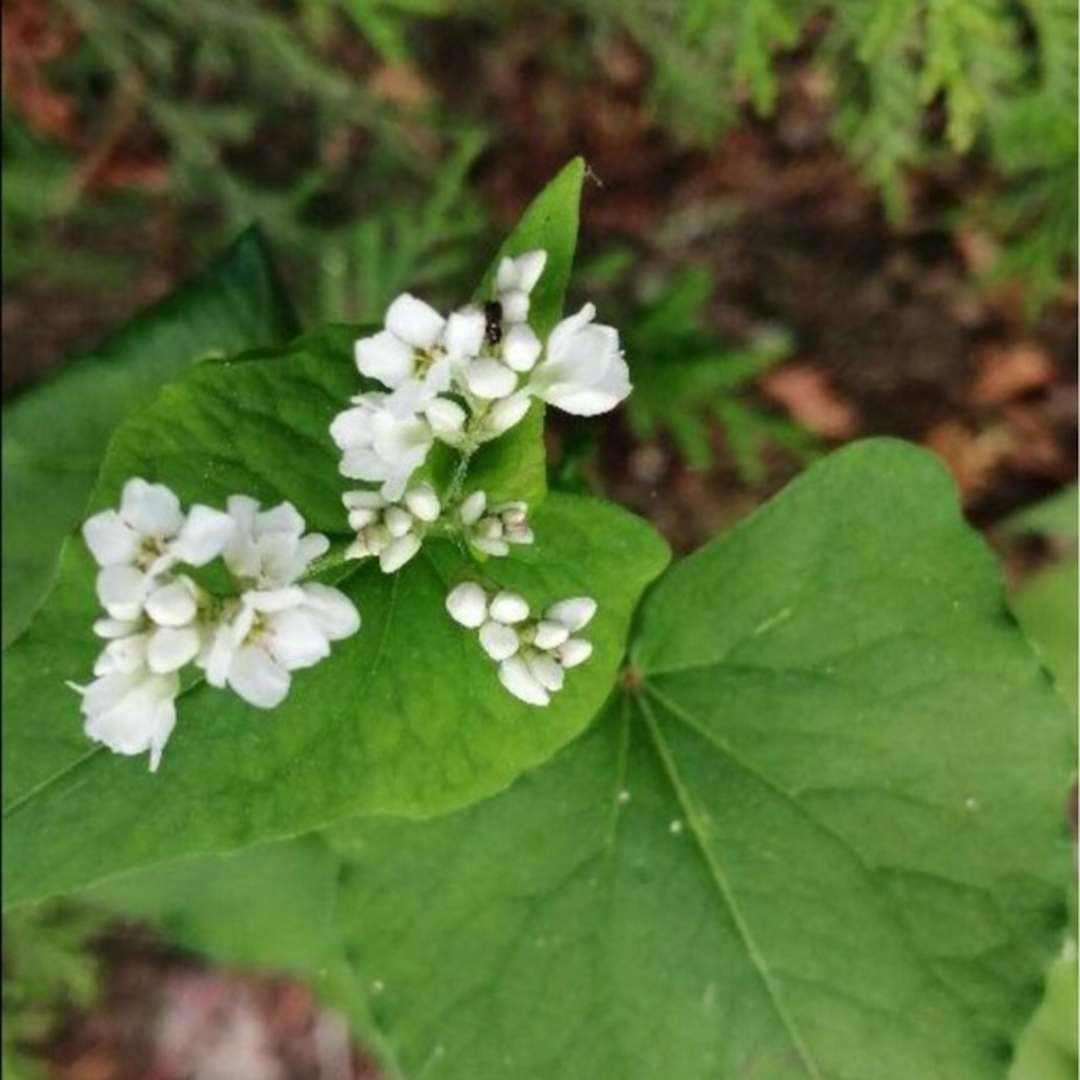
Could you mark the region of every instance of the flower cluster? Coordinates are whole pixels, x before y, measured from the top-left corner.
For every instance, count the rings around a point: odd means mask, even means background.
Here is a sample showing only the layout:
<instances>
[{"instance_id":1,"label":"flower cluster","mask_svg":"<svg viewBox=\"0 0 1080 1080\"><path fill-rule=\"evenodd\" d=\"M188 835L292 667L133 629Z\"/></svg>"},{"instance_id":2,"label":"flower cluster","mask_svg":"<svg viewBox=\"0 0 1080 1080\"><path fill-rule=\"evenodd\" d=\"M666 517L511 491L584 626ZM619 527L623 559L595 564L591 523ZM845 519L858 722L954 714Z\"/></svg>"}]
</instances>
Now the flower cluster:
<instances>
[{"instance_id":1,"label":"flower cluster","mask_svg":"<svg viewBox=\"0 0 1080 1080\"><path fill-rule=\"evenodd\" d=\"M448 538L478 561L509 554L512 547L534 542L527 504L516 498L493 503L485 491L467 487L469 459L479 448L519 424L535 398L577 415L590 416L612 409L631 391L616 330L596 323L592 304L560 322L543 341L530 321L532 294L545 269L546 252L534 251L500 261L492 300L459 308L446 317L408 293L390 303L383 330L355 342L358 371L379 388L359 393L331 423L330 434L341 452L339 473L372 486L342 495L352 539L335 558L377 559L382 572L394 573L416 556L429 534ZM104 642L90 685L78 687L87 735L121 754L149 753L153 772L174 727L182 670L191 664L215 688L228 688L258 708L273 708L286 698L293 673L327 658L331 643L357 632L361 616L341 591L316 583L300 584L312 562L330 550L326 536L305 532L305 521L289 502L264 511L253 498L234 494L223 511L197 504L185 513L175 493L138 477L125 484L118 510L105 510L86 521L82 534L99 567L95 591L106 613L93 627ZM547 705L563 684L565 671L589 658L593 646L576 635L596 613L596 601L581 596L553 604L534 620L521 596L468 582L451 591L446 606L454 620L478 631L481 648L499 664L499 679L510 693L531 705ZM437 441L458 453L457 470L443 489L417 476Z\"/></svg>"},{"instance_id":2,"label":"flower cluster","mask_svg":"<svg viewBox=\"0 0 1080 1080\"><path fill-rule=\"evenodd\" d=\"M150 769L155 771L176 722L175 700L180 690L180 670L192 662L212 686L230 688L253 705L269 709L285 699L293 670L309 667L329 654L329 643L351 635L360 627L355 606L338 590L318 584L297 585L312 560L325 552L329 541L320 534L304 534L304 521L288 502L263 512L254 498L231 496L225 512L196 504L185 514L176 495L165 486L134 478L125 485L118 510L106 510L91 517L83 526L83 536L99 568L95 589L107 616L95 622L94 632L107 642L94 666L95 681L84 687L71 684L81 695L86 734L116 752L131 755L150 751ZM210 592L189 573L221 558L231 587L225 595Z\"/></svg>"},{"instance_id":3,"label":"flower cluster","mask_svg":"<svg viewBox=\"0 0 1080 1080\"><path fill-rule=\"evenodd\" d=\"M381 484L380 493L389 503L400 501L414 473L422 467L435 440L467 454L512 428L524 417L534 396L576 415L594 415L612 409L631 389L616 330L593 322L596 310L591 303L557 325L544 343L528 321L532 292L546 266L546 252L533 251L501 261L496 277L496 296L490 303L463 306L445 318L425 302L404 293L388 307L384 330L356 342L356 363L361 373L386 388L359 394L331 424L331 434L342 453L339 469L345 477Z\"/></svg>"},{"instance_id":4,"label":"flower cluster","mask_svg":"<svg viewBox=\"0 0 1080 1080\"><path fill-rule=\"evenodd\" d=\"M447 610L454 620L465 627L478 630L481 647L488 656L499 664L499 677L502 684L512 695L529 704L543 706L549 703L551 695L562 688L565 670L583 663L592 654L592 645L586 640L573 636L590 622L597 609L596 601L588 597L576 597L563 600L546 608L539 619L531 618L529 605L519 594L503 590L490 597L476 582L464 582L451 591L446 600Z\"/></svg>"}]
</instances>

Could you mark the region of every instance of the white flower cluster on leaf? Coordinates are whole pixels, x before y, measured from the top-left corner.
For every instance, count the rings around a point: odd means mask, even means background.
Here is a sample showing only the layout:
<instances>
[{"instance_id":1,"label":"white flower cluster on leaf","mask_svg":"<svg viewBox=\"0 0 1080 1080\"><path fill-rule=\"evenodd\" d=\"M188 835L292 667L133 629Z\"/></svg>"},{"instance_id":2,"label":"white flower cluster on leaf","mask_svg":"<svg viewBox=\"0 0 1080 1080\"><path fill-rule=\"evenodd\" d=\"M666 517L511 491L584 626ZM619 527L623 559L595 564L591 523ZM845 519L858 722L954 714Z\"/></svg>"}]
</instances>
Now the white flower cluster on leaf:
<instances>
[{"instance_id":1,"label":"white flower cluster on leaf","mask_svg":"<svg viewBox=\"0 0 1080 1080\"><path fill-rule=\"evenodd\" d=\"M340 450L339 473L372 486L342 495L353 539L343 553L346 559L376 558L384 573L394 573L416 556L428 535L448 537L479 561L534 541L526 501L465 489L471 455L518 424L536 398L576 415L591 416L613 409L632 389L616 330L596 323L592 304L560 322L543 340L530 320L532 295L546 268L546 253L537 249L499 262L492 301L461 307L446 317L415 296L402 294L388 308L382 330L355 342L358 371L379 387L359 394L331 422L330 434ZM330 545L325 535L305 532L305 521L289 502L265 510L251 497L234 494L223 511L196 504L186 512L168 487L134 477L123 488L119 508L92 515L82 532L97 565L96 594L105 612L93 629L104 642L89 686L70 685L80 693L86 734L116 752L130 756L148 752L153 771L174 728L182 671L191 664L212 687L230 689L255 707L272 709L288 695L293 674L328 657L331 644L358 631L361 616L340 590L302 580ZM499 666L499 678L510 693L533 705L545 705L562 686L566 670L588 659L592 645L575 635L593 616L597 604L585 596L560 602L533 619L523 598L503 590L489 598L480 585L469 583L454 589L446 603L456 621L478 630L481 647ZM437 441L458 452L458 467L444 490L417 477Z\"/></svg>"},{"instance_id":2,"label":"white flower cluster on leaf","mask_svg":"<svg viewBox=\"0 0 1080 1080\"><path fill-rule=\"evenodd\" d=\"M360 372L385 388L360 394L333 420L330 433L342 453L339 469L346 477L380 485L380 494L391 504L399 501L436 440L467 453L516 426L536 397L576 415L595 415L613 409L630 391L628 372L615 329L593 323L595 309L590 303L555 327L545 343L528 322L532 293L546 265L546 252L533 250L515 258L503 258L496 274L496 298L485 305L470 304L445 317L421 300L406 293L396 298L388 309L383 330L355 343L356 362Z\"/></svg>"},{"instance_id":3,"label":"white flower cluster on leaf","mask_svg":"<svg viewBox=\"0 0 1080 1080\"><path fill-rule=\"evenodd\" d=\"M547 607L539 618L531 618L529 604L518 594L503 589L490 597L477 582L464 582L450 592L445 603L450 616L461 625L478 631L479 642L484 652L498 664L500 682L514 696L531 705L547 706L552 695L562 689L566 670L584 662L592 654L592 645L585 639L573 636L590 622L598 608L594 599L585 596L566 599Z\"/></svg>"},{"instance_id":4,"label":"white flower cluster on leaf","mask_svg":"<svg viewBox=\"0 0 1080 1080\"><path fill-rule=\"evenodd\" d=\"M317 584L297 584L312 560L325 552L329 542L318 533L304 534L304 520L288 502L263 512L256 501L242 495L229 498L226 512L195 504L185 515L176 495L165 486L134 477L124 486L119 509L102 511L85 522L82 535L99 567L95 589L107 616L95 622L94 632L107 642L94 665L95 681L79 690L86 734L119 754L150 753L150 770L156 770L175 723L181 669L190 663L203 670L210 685L231 688L251 704L267 709L279 703L288 691L292 671L315 664L329 654L329 643L355 633L361 623L353 603L338 590ZM225 597L210 593L183 570L203 567L220 557L234 588Z\"/></svg>"}]
</instances>

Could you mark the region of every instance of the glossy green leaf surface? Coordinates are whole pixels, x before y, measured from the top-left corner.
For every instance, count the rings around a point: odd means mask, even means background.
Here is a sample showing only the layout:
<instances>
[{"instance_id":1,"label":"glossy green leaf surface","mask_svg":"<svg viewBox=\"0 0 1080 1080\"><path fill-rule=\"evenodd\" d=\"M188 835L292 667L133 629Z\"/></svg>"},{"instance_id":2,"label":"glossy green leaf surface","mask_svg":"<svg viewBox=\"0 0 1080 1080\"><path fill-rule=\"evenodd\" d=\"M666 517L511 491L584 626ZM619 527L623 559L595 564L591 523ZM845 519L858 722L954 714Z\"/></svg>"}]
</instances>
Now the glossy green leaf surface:
<instances>
[{"instance_id":1,"label":"glossy green leaf surface","mask_svg":"<svg viewBox=\"0 0 1080 1080\"><path fill-rule=\"evenodd\" d=\"M261 236L254 229L242 235L234 245L200 275L134 319L100 347L18 397L4 408L3 459L3 639L5 646L23 631L50 585L63 539L74 532L82 519L110 436L123 417L150 401L164 382L194 361L285 341L297 332L295 318L281 291Z\"/></svg>"},{"instance_id":2,"label":"glossy green leaf surface","mask_svg":"<svg viewBox=\"0 0 1080 1080\"><path fill-rule=\"evenodd\" d=\"M593 1078L884 1080L986 1080L1004 1075L1022 1023L1040 996L1043 969L1061 934L1070 859L1061 810L1071 766L1067 713L1003 606L996 568L980 540L962 524L948 480L928 454L884 441L854 447L829 458L730 534L673 568L647 597L635 641L633 686L587 736L503 795L436 823L365 822L339 834L348 865L339 912L360 986L382 988L369 1004L406 1077Z\"/></svg>"}]
</instances>

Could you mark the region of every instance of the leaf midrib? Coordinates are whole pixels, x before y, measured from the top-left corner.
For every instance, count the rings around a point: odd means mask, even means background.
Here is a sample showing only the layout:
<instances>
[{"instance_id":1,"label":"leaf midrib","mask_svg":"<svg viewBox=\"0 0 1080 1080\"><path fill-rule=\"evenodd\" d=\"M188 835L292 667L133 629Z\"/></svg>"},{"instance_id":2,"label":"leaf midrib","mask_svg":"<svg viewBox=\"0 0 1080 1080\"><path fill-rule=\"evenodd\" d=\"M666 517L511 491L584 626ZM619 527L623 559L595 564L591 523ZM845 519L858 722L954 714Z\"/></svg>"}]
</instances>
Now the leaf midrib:
<instances>
[{"instance_id":1,"label":"leaf midrib","mask_svg":"<svg viewBox=\"0 0 1080 1080\"><path fill-rule=\"evenodd\" d=\"M753 967L765 989L766 995L802 1065L805 1074L812 1080L825 1080L791 1016L782 1001L780 993L770 973L768 965L745 919L723 868L706 842L698 812L678 771L669 749L662 738L649 696L656 696L649 686L637 699L658 757L677 800L683 811L708 872L741 940Z\"/></svg>"}]
</instances>

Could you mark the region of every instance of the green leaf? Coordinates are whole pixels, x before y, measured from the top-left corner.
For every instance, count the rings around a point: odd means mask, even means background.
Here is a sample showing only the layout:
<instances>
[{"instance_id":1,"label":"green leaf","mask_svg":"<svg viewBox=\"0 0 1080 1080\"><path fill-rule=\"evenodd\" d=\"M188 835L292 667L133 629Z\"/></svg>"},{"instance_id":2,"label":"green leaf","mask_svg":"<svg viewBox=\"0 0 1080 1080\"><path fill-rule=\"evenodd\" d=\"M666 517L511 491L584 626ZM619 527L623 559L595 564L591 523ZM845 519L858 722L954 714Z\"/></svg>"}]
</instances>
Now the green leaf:
<instances>
[{"instance_id":1,"label":"green leaf","mask_svg":"<svg viewBox=\"0 0 1080 1080\"><path fill-rule=\"evenodd\" d=\"M860 445L830 457L747 522L672 570L647 597L637 634L630 688L589 735L503 795L436 822L366 821L338 831L348 862L339 911L360 986L384 988L368 1002L405 1075L452 1078L759 1078L763 1080L984 1080L1003 1076L1019 1026L1038 998L1042 969L1061 928L1070 857L1060 810L1070 771L1068 718L1003 606L997 570L981 541L963 524L945 472L928 455L898 443Z\"/></svg>"},{"instance_id":2,"label":"green leaf","mask_svg":"<svg viewBox=\"0 0 1080 1080\"><path fill-rule=\"evenodd\" d=\"M1080 674L1080 631L1076 598L1080 593L1080 569L1075 553L1031 580L1011 602L1018 620L1054 675L1061 693L1076 709L1078 705L1078 678Z\"/></svg>"},{"instance_id":3,"label":"green leaf","mask_svg":"<svg viewBox=\"0 0 1080 1080\"><path fill-rule=\"evenodd\" d=\"M1078 970L1075 940L1070 940L1064 954L1055 963L1048 974L1046 996L1018 1044L1016 1056L1008 1076L1010 1080L1076 1080L1078 1063L1077 1034L1078 1000Z\"/></svg>"},{"instance_id":4,"label":"green leaf","mask_svg":"<svg viewBox=\"0 0 1080 1080\"><path fill-rule=\"evenodd\" d=\"M576 245L580 200L585 167L583 159L575 158L565 166L528 207L514 230L498 250L476 294L477 300L485 300L493 296L493 286L499 263L503 257L517 256L534 249L543 249L548 253L544 271L531 294L529 321L540 337L544 339L560 318Z\"/></svg>"},{"instance_id":5,"label":"green leaf","mask_svg":"<svg viewBox=\"0 0 1080 1080\"><path fill-rule=\"evenodd\" d=\"M77 698L64 681L86 679L100 644L89 631L95 617L94 566L81 544L68 545L58 586L26 635L9 653L5 678L5 895L11 900L41 896L131 866L168 859L186 852L224 850L303 831L364 810L387 809L417 816L438 813L501 789L523 768L541 762L582 730L610 691L636 597L667 561L666 549L648 526L620 510L591 500L553 496L533 514L537 542L514 557L484 564L490 582L522 592L536 607L586 592L601 606L589 634L597 649L549 709L535 710L510 698L476 640L451 621L443 605L448 588L477 569L444 540L391 578L369 563L353 564L341 586L362 612L363 629L315 669L298 674L286 703L267 716L229 693L198 685L180 698L178 724L159 773L150 775L143 760L123 759L93 746L82 736ZM198 366L165 388L153 405L123 425L109 449L94 507L114 506L125 479L138 475L168 484L185 501L221 505L230 492L247 492L267 504L290 499L314 529L341 535L346 528L340 493L355 485L337 474L338 454L327 429L355 385L350 328L334 328L299 340L285 352Z\"/></svg>"},{"instance_id":6,"label":"green leaf","mask_svg":"<svg viewBox=\"0 0 1080 1080\"><path fill-rule=\"evenodd\" d=\"M199 276L140 315L96 350L72 363L52 378L24 393L4 409L3 460L3 639L5 646L24 630L48 588L62 541L80 524L110 435L125 416L150 400L163 383L192 361L286 340L296 333L295 318L282 294L260 233L250 230Z\"/></svg>"}]
</instances>

